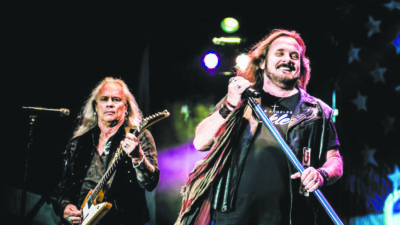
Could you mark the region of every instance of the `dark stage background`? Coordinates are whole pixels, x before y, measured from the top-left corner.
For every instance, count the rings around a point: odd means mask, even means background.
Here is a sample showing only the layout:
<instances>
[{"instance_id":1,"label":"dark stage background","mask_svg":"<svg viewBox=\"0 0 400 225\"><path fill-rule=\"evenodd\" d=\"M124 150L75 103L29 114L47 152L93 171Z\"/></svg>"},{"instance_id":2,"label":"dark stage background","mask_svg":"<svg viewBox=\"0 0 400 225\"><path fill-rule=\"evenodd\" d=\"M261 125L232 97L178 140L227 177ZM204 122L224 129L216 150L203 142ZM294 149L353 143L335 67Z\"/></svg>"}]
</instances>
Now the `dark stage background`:
<instances>
[{"instance_id":1,"label":"dark stage background","mask_svg":"<svg viewBox=\"0 0 400 225\"><path fill-rule=\"evenodd\" d=\"M21 204L26 205L24 216L26 224L55 224L57 220L51 207L53 189L59 180L62 166L61 153L71 134L79 111L90 92L100 80L107 76L119 77L125 80L136 97L145 116L167 109L172 116L150 127L158 148L161 179L158 188L148 195L152 216L151 224L166 225L173 224L177 216L181 201L179 190L196 161L205 155L195 151L191 143L195 126L225 93L230 75L220 74L232 70L232 60L237 53L247 50L274 28L294 29L301 34L306 43L312 69L308 92L333 106L332 92L336 91L336 107L339 111L336 124L342 146L341 152L344 158L344 177L338 182L322 191L345 224L383 224L386 200L398 192L400 157L398 143L400 128L399 114L400 88L400 1L340 0L336 1L282 2L278 3L258 2L247 6L228 4L226 9L201 2L194 3L190 6L146 4L140 6L116 5L94 5L33 4L8 7L3 30L5 53L3 88L5 131L1 161L2 170L1 187L6 200L2 201L1 215L17 224L21 219ZM201 66L201 56L209 50L216 50L226 62L213 76ZM50 108L69 108L71 115L62 117L57 113L41 113L37 115L34 126L30 126L30 112L22 109L23 105ZM226 34L221 30L220 23L227 16L239 19L240 27L236 33ZM212 42L212 37L239 36L244 40L240 45L215 46ZM393 200L391 212L399 218L400 206L399 200ZM27 191L27 200L23 201L24 186ZM29 137L33 140L28 149Z\"/></svg>"}]
</instances>

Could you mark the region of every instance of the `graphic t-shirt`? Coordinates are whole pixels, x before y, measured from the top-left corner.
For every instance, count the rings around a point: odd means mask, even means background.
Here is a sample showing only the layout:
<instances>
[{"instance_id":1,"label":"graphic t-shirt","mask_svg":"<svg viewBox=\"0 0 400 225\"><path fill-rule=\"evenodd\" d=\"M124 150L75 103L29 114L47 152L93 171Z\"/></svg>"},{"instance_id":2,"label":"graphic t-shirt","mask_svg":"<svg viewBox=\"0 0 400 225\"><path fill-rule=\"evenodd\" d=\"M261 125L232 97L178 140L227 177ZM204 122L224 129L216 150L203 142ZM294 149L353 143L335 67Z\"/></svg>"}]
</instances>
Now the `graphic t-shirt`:
<instances>
[{"instance_id":1,"label":"graphic t-shirt","mask_svg":"<svg viewBox=\"0 0 400 225\"><path fill-rule=\"evenodd\" d=\"M240 145L247 142L251 139L252 143L246 158L236 194L237 194L233 211L224 215L222 214L217 216L215 224L272 224L276 225L289 223L290 205L290 181L289 163L286 158L286 156L265 126L259 126L253 138L250 134L249 127L246 128L240 140ZM287 129L290 118L294 111L299 100L299 93L286 98L278 98L266 93L261 93L262 108L263 108L273 124L277 127L283 137Z\"/></svg>"}]
</instances>

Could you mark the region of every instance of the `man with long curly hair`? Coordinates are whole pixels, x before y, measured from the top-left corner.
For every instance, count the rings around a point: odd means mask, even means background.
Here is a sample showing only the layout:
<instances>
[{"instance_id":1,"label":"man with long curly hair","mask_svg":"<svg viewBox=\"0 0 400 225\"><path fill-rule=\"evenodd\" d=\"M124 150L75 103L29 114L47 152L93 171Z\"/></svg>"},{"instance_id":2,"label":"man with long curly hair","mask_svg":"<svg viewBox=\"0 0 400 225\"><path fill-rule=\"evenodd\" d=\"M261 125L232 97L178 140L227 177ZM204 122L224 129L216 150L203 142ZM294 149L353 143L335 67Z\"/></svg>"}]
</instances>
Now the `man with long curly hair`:
<instances>
[{"instance_id":1,"label":"man with long curly hair","mask_svg":"<svg viewBox=\"0 0 400 225\"><path fill-rule=\"evenodd\" d=\"M329 106L319 99L307 94L306 89L310 76L310 65L305 53L306 47L298 32L278 29L273 31L251 49L248 53L250 60L246 68L238 69L236 76L230 79L226 96L217 104L213 112L198 124L193 142L196 149L202 151L209 150L208 155L200 161L189 175L186 183L182 190L183 197L181 210L175 224L254 225L266 224L277 225L300 224L316 224L318 212L318 203L314 197L307 194L336 181L343 175L343 163L339 150L340 146L335 126L332 120L333 111ZM288 160L278 143L253 112L243 94L250 87L260 92L259 104L288 144L300 162L306 160L308 166L301 175Z\"/></svg>"}]
</instances>

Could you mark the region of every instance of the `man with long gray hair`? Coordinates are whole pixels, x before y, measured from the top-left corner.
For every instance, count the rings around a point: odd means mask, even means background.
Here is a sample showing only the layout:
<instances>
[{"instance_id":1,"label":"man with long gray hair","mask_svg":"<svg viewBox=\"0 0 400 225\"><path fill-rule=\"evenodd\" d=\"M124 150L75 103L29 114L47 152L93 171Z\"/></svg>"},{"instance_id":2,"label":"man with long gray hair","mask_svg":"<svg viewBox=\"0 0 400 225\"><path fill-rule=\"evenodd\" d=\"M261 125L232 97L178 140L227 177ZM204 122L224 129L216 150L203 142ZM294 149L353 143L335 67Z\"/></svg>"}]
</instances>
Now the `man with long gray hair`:
<instances>
[{"instance_id":1,"label":"man with long gray hair","mask_svg":"<svg viewBox=\"0 0 400 225\"><path fill-rule=\"evenodd\" d=\"M60 216L63 223L80 224L88 220L95 221L103 225L145 225L149 220L149 214L144 190L151 191L158 185L160 173L158 166L157 152L153 137L147 129L140 133L137 137L131 132L139 128L142 121L142 114L138 107L136 100L123 80L110 77L106 77L95 87L82 109L82 115L80 115L80 122L66 148L64 171L57 192L58 197L55 212ZM114 173L107 174L110 170Z\"/></svg>"}]
</instances>

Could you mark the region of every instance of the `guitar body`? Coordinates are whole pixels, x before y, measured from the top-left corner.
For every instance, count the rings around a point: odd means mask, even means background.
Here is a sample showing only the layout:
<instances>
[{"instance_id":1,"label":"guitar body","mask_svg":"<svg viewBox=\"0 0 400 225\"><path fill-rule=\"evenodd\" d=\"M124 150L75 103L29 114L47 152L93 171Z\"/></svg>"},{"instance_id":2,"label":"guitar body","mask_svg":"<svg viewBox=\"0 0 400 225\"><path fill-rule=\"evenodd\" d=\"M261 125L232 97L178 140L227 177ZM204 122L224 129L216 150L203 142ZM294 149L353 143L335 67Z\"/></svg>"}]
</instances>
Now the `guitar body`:
<instances>
[{"instance_id":1,"label":"guitar body","mask_svg":"<svg viewBox=\"0 0 400 225\"><path fill-rule=\"evenodd\" d=\"M102 202L104 195L103 191L100 191L98 195L95 197L94 201L90 201L89 199L91 195L93 192L93 190L90 190L81 206L82 216L82 225L94 225L98 223L107 212L111 209L112 205L111 203L106 202Z\"/></svg>"}]
</instances>

